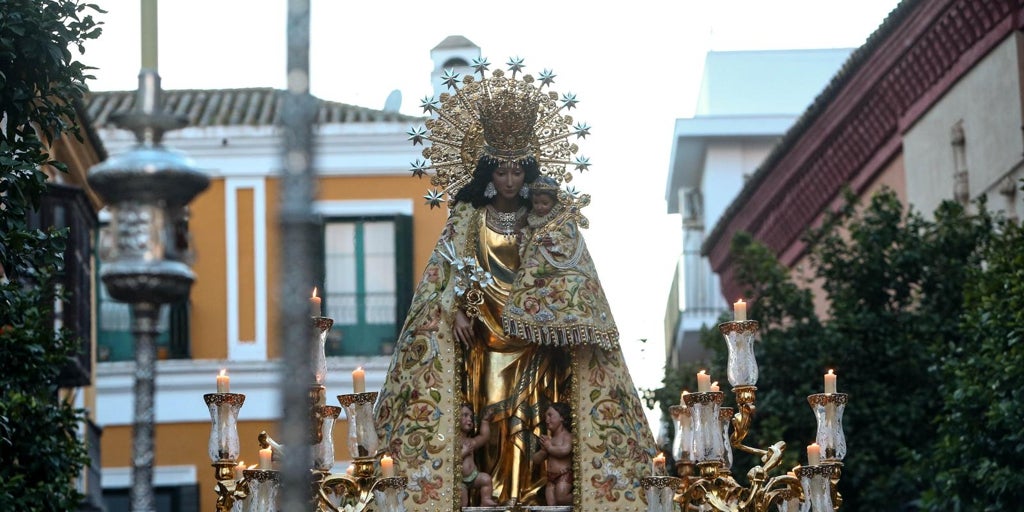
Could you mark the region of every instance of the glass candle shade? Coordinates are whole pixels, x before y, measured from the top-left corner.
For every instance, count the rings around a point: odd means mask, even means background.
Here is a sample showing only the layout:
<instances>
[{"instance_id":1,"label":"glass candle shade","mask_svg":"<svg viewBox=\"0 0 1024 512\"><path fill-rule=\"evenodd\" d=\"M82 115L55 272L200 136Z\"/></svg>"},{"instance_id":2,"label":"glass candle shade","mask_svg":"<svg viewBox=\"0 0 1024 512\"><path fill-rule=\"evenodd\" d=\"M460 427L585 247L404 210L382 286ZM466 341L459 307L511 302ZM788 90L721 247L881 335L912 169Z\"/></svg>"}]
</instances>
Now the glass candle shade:
<instances>
[{"instance_id":1,"label":"glass candle shade","mask_svg":"<svg viewBox=\"0 0 1024 512\"><path fill-rule=\"evenodd\" d=\"M675 434L673 438L672 454L675 462L693 462L693 434L692 417L689 408L684 405L670 406L670 412L674 421L675 427Z\"/></svg>"},{"instance_id":2,"label":"glass candle shade","mask_svg":"<svg viewBox=\"0 0 1024 512\"><path fill-rule=\"evenodd\" d=\"M843 414L848 400L848 395L844 393L821 393L808 395L808 401L817 421L816 443L821 447L823 460L827 462L841 462L845 457L847 450L845 436L842 425Z\"/></svg>"},{"instance_id":3,"label":"glass candle shade","mask_svg":"<svg viewBox=\"0 0 1024 512\"><path fill-rule=\"evenodd\" d=\"M719 415L720 427L722 435L723 451L723 468L730 471L733 461L733 454L730 437L731 420L734 413L734 409L730 407L722 407L719 411Z\"/></svg>"},{"instance_id":4,"label":"glass candle shade","mask_svg":"<svg viewBox=\"0 0 1024 512\"><path fill-rule=\"evenodd\" d=\"M777 512L801 512L801 504L798 493L787 489L780 492L779 496L779 500L776 504L776 508Z\"/></svg>"},{"instance_id":5,"label":"glass candle shade","mask_svg":"<svg viewBox=\"0 0 1024 512\"><path fill-rule=\"evenodd\" d=\"M348 439L348 448L351 457L375 457L379 442L374 424L373 405L377 396L378 392L365 392L361 393L338 395L338 400L345 409L347 415L349 432Z\"/></svg>"},{"instance_id":6,"label":"glass candle shade","mask_svg":"<svg viewBox=\"0 0 1024 512\"><path fill-rule=\"evenodd\" d=\"M812 512L834 512L831 496L831 478L834 472L834 466L805 466L796 468L796 475L800 479L806 501L803 508Z\"/></svg>"},{"instance_id":7,"label":"glass candle shade","mask_svg":"<svg viewBox=\"0 0 1024 512\"><path fill-rule=\"evenodd\" d=\"M280 486L279 473L275 470L252 469L243 471L243 475L249 484L249 494L245 501L245 512L278 512L278 497Z\"/></svg>"},{"instance_id":8,"label":"glass candle shade","mask_svg":"<svg viewBox=\"0 0 1024 512\"><path fill-rule=\"evenodd\" d=\"M758 367L753 349L753 345L758 328L758 322L749 320L745 321L726 322L719 325L720 331L724 337L727 344L728 353L727 377L732 386L755 386L758 379Z\"/></svg>"},{"instance_id":9,"label":"glass candle shade","mask_svg":"<svg viewBox=\"0 0 1024 512\"><path fill-rule=\"evenodd\" d=\"M676 505L673 499L677 488L680 486L681 481L678 477L658 476L642 477L640 481L645 493L647 500L647 512L672 512L676 509Z\"/></svg>"},{"instance_id":10,"label":"glass candle shade","mask_svg":"<svg viewBox=\"0 0 1024 512\"><path fill-rule=\"evenodd\" d=\"M379 512L405 512L404 501L406 493L407 478L403 477L388 477L380 480L378 484L374 487L374 505Z\"/></svg>"},{"instance_id":11,"label":"glass candle shade","mask_svg":"<svg viewBox=\"0 0 1024 512\"><path fill-rule=\"evenodd\" d=\"M312 346L312 367L314 374L314 381L316 385L323 385L327 377L327 364L325 351L325 347L328 334L333 325L333 319L324 317L315 317L311 319L316 333L316 338Z\"/></svg>"},{"instance_id":12,"label":"glass candle shade","mask_svg":"<svg viewBox=\"0 0 1024 512\"><path fill-rule=\"evenodd\" d=\"M210 393L203 396L210 412L212 423L208 447L211 462L228 461L236 461L240 452L240 445L237 428L237 418L245 398L245 394L229 393Z\"/></svg>"},{"instance_id":13,"label":"glass candle shade","mask_svg":"<svg viewBox=\"0 0 1024 512\"><path fill-rule=\"evenodd\" d=\"M313 446L314 468L321 471L330 471L335 462L335 455L333 439L333 427L341 412L341 407L321 405L321 410L319 416L321 419L321 432L320 441Z\"/></svg>"},{"instance_id":14,"label":"glass candle shade","mask_svg":"<svg viewBox=\"0 0 1024 512\"><path fill-rule=\"evenodd\" d=\"M686 406L691 410L693 431L693 446L691 450L695 462L724 461L724 449L719 415L720 406L724 399L724 392L699 392L686 395L684 399Z\"/></svg>"}]
</instances>

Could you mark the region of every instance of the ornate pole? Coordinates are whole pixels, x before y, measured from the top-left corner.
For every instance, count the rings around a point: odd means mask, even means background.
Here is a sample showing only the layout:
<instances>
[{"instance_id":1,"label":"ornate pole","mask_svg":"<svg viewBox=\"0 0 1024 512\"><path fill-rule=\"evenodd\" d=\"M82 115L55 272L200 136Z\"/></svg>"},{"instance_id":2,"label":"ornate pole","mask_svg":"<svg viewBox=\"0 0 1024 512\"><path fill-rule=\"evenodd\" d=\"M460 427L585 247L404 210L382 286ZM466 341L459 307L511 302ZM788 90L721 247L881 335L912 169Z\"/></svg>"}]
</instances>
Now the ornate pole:
<instances>
[{"instance_id":1,"label":"ornate pole","mask_svg":"<svg viewBox=\"0 0 1024 512\"><path fill-rule=\"evenodd\" d=\"M182 154L168 149L161 144L163 133L186 126L187 119L164 112L161 107L159 77L155 69L143 69L139 76L139 88L133 111L112 116L118 127L133 131L138 143L124 154L114 156L90 170L88 182L111 210L111 223L101 242L102 279L111 297L118 301L132 304L132 331L135 338L135 370L131 511L155 511L152 483L154 456L154 389L157 324L162 304L179 301L187 297L194 277L189 265L192 259L187 226L187 204L198 194L207 188L210 179Z\"/></svg>"},{"instance_id":2,"label":"ornate pole","mask_svg":"<svg viewBox=\"0 0 1024 512\"><path fill-rule=\"evenodd\" d=\"M282 236L281 251L282 270L280 283L282 311L280 340L285 347L308 347L313 331L309 318L308 305L302 299L308 295L316 277L313 271L319 231L311 206L315 195L315 172L313 168L313 125L315 118L315 105L309 93L309 54L310 4L308 0L289 0L287 19L287 86L282 115L283 169L279 225ZM282 374L282 435L285 446L291 447L283 461L281 510L306 510L313 503L311 469L313 460L311 447L310 390L312 367L310 350L285 350Z\"/></svg>"}]
</instances>

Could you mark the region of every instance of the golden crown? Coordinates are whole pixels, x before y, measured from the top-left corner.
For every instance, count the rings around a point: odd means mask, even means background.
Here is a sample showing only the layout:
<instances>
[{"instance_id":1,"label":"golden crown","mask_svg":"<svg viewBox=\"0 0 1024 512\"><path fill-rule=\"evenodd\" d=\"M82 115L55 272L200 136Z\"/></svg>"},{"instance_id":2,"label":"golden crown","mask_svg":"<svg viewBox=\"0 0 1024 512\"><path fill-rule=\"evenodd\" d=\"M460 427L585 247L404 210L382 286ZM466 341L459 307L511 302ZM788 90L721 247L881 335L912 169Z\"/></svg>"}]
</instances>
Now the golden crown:
<instances>
[{"instance_id":1,"label":"golden crown","mask_svg":"<svg viewBox=\"0 0 1024 512\"><path fill-rule=\"evenodd\" d=\"M529 185L530 191L549 191L557 193L560 189L559 184L553 180L542 176Z\"/></svg>"},{"instance_id":2,"label":"golden crown","mask_svg":"<svg viewBox=\"0 0 1024 512\"><path fill-rule=\"evenodd\" d=\"M563 112L575 107L578 101L573 93L563 94L560 99L556 92L542 90L554 82L555 74L545 68L536 79L527 73L517 78L523 67L523 58L511 58L508 63L509 76L502 70L495 70L485 77L490 64L485 57L473 60L474 74L462 77L451 69L444 70L442 81L452 93L442 93L439 100L432 97L424 98L420 106L432 117L421 126L410 128L407 134L414 145L430 141L421 154L426 160L418 159L410 165L414 176L421 177L431 171L431 183L434 187L424 197L433 209L445 201L444 196L454 197L471 179L480 158L492 158L502 162L521 162L532 158L538 163L542 174L560 183L571 181L572 177L565 167L572 164L580 172L591 166L588 158L580 157L570 160L579 147L568 141L568 137L586 138L591 128L585 123L573 123L573 118Z\"/></svg>"}]
</instances>

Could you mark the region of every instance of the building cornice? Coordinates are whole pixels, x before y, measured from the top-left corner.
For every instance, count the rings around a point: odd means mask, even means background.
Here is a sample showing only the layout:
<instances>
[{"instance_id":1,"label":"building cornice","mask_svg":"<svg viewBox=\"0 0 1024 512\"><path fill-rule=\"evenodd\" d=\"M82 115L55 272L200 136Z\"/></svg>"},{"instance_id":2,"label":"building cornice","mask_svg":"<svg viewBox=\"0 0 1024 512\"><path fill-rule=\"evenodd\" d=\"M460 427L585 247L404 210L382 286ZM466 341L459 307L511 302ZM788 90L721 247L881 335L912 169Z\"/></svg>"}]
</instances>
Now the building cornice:
<instances>
[{"instance_id":1,"label":"building cornice","mask_svg":"<svg viewBox=\"0 0 1024 512\"><path fill-rule=\"evenodd\" d=\"M710 233L702 249L721 278L725 296L738 296L741 292L733 276L730 246L733 235L745 231L774 251L784 265L793 266L808 250L800 236L829 209L839 205L842 189L848 185L858 194L864 191L900 150L900 138L930 107L981 59L1022 25L1021 7L1014 0L904 0L848 62L761 165Z\"/></svg>"}]
</instances>

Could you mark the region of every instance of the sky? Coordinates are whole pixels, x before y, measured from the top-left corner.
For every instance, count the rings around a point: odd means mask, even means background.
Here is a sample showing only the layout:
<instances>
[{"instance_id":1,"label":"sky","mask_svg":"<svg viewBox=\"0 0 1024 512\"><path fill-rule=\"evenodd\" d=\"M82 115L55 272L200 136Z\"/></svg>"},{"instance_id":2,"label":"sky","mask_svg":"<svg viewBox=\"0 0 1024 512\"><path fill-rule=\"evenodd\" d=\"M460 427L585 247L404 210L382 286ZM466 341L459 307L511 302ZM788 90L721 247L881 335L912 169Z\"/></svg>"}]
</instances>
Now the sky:
<instances>
[{"instance_id":1,"label":"sky","mask_svg":"<svg viewBox=\"0 0 1024 512\"><path fill-rule=\"evenodd\" d=\"M557 74L553 91L575 93L580 100L573 117L594 127L578 153L591 159L592 169L572 183L593 198L585 213L592 227L584 233L619 326L625 356L638 388L658 388L664 373L664 321L667 300L681 246L681 220L667 213L665 195L675 120L693 116L707 51L819 48L859 47L897 4L898 0L635 0L627 3L586 0L521 0L514 2L447 0L439 2L311 0L311 93L322 99L381 109L392 90L402 91L402 113L421 116L418 100L431 93L431 49L450 35L462 35L480 47L495 69L513 56L524 57L527 74L550 68ZM160 0L159 5L159 69L164 89L267 87L285 88L286 0ZM81 61L96 68L90 88L98 91L135 89L140 65L139 0L93 0L109 12L96 17L105 23L100 39L89 43ZM419 155L410 145L410 161Z\"/></svg>"}]
</instances>

